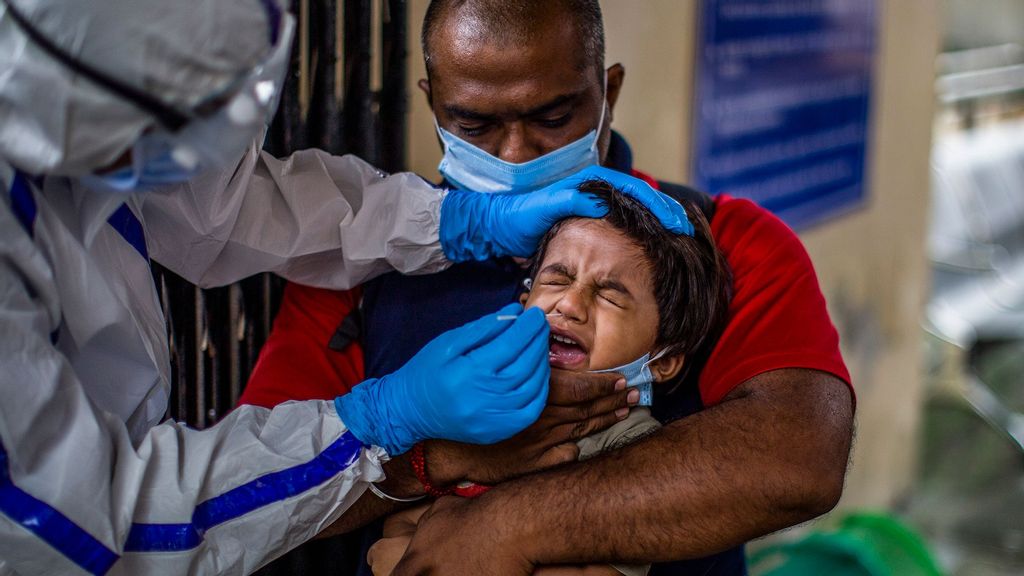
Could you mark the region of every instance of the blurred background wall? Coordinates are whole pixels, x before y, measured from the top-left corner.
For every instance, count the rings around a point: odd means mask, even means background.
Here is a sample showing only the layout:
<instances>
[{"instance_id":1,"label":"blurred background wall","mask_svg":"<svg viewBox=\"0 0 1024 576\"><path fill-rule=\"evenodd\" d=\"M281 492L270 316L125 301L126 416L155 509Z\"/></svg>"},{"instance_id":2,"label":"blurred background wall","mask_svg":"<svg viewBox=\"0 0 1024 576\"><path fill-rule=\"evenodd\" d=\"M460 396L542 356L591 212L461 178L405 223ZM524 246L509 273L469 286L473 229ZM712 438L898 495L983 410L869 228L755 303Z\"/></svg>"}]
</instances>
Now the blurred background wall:
<instances>
[{"instance_id":1,"label":"blurred background wall","mask_svg":"<svg viewBox=\"0 0 1024 576\"><path fill-rule=\"evenodd\" d=\"M1019 0L943 0L941 3L945 13L946 29L946 50L959 50L984 47L1009 42L1024 44L1024 3Z\"/></svg>"},{"instance_id":2,"label":"blurred background wall","mask_svg":"<svg viewBox=\"0 0 1024 576\"><path fill-rule=\"evenodd\" d=\"M920 322L930 279L925 250L929 211L929 163L934 106L934 62L940 46L939 6L932 0L915 0L908 2L881 2L881 19L872 108L872 146L869 163L869 196L867 208L802 234L813 259L842 340L844 356L850 368L858 394L857 437L843 507L887 507L908 496L914 476L917 437L924 391L920 354Z\"/></svg>"}]
</instances>

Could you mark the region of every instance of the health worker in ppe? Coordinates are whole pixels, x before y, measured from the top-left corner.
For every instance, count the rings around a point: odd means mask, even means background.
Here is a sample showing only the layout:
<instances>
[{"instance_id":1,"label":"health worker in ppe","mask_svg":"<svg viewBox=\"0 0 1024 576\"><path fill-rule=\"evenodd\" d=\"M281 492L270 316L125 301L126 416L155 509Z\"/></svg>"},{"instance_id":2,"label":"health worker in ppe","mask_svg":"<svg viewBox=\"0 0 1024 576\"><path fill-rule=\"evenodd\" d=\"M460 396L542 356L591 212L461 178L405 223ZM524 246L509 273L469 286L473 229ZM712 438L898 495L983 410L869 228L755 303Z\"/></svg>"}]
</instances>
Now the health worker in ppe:
<instances>
[{"instance_id":1,"label":"health worker in ppe","mask_svg":"<svg viewBox=\"0 0 1024 576\"><path fill-rule=\"evenodd\" d=\"M346 288L388 270L429 274L461 259L530 254L550 224L567 215L603 215L595 199L577 193L572 179L527 196L440 191L412 174L385 175L356 158L306 150L281 161L259 151L258 136L275 108L296 24L276 0L92 0L0 0L0 384L0 574L249 573L337 520L371 483L384 481L389 459L425 438L494 443L524 428L538 416L548 395L547 324L540 313L512 306L442 335L395 373L365 382L337 402L293 402L271 410L245 406L204 432L161 421L166 411L170 376L165 322L150 272L150 258L203 287L227 283L267 270L305 284ZM656 194L642 197L668 226L679 225L682 209Z\"/></svg>"}]
</instances>

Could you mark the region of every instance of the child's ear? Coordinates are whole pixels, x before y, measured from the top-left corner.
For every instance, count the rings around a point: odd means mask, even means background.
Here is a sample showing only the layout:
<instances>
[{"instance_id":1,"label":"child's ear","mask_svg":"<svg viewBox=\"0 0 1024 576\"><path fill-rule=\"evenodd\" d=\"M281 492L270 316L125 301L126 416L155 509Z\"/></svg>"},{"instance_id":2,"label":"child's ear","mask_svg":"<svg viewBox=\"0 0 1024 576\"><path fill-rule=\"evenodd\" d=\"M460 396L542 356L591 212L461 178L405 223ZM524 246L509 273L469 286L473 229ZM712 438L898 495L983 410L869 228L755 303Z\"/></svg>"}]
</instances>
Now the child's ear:
<instances>
[{"instance_id":1,"label":"child's ear","mask_svg":"<svg viewBox=\"0 0 1024 576\"><path fill-rule=\"evenodd\" d=\"M523 291L520 295L519 299L519 303L525 307L529 297L529 291Z\"/></svg>"},{"instance_id":2,"label":"child's ear","mask_svg":"<svg viewBox=\"0 0 1024 576\"><path fill-rule=\"evenodd\" d=\"M664 382L676 377L681 371L685 362L685 354L679 354L670 356L664 356L650 363L649 367L656 382Z\"/></svg>"}]
</instances>

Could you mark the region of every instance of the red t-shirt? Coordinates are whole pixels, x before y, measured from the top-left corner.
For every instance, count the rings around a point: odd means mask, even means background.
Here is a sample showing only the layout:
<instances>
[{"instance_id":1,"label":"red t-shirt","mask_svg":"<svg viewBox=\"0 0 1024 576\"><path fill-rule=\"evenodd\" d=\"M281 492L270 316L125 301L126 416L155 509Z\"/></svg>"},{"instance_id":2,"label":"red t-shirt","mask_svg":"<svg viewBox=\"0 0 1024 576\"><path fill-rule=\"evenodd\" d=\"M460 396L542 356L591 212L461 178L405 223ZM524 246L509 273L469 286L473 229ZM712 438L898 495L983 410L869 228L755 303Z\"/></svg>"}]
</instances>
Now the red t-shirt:
<instances>
[{"instance_id":1,"label":"red t-shirt","mask_svg":"<svg viewBox=\"0 0 1024 576\"><path fill-rule=\"evenodd\" d=\"M809 256L795 233L777 217L748 200L722 195L715 198L716 209L711 225L712 235L727 261L733 274L733 294L726 327L698 379L703 402L707 406L718 403L739 384L761 373L782 368L809 368L831 373L850 385L850 376L839 351L839 336L828 315L824 298Z\"/></svg>"},{"instance_id":2,"label":"red t-shirt","mask_svg":"<svg viewBox=\"0 0 1024 576\"><path fill-rule=\"evenodd\" d=\"M699 385L704 406L715 405L739 384L761 373L781 368L807 368L829 372L849 384L851 379L839 351L838 335L830 320L812 263L795 233L773 215L748 200L721 195L715 198L716 211L711 224L712 234L733 273L733 292L727 326L700 376ZM270 407L289 399L330 399L346 392L363 379L362 347L355 343L339 353L326 347L337 326L358 303L358 291L339 292L288 284L273 330L266 343L240 402ZM656 185L654 181L642 173L634 174Z\"/></svg>"},{"instance_id":3,"label":"red t-shirt","mask_svg":"<svg viewBox=\"0 0 1024 576\"><path fill-rule=\"evenodd\" d=\"M289 400L332 399L347 392L364 378L363 352L360 343L354 342L341 351L330 349L328 343L343 320L358 304L362 290L333 291L290 283L285 287L280 307L271 331L238 404L250 404L270 408Z\"/></svg>"}]
</instances>

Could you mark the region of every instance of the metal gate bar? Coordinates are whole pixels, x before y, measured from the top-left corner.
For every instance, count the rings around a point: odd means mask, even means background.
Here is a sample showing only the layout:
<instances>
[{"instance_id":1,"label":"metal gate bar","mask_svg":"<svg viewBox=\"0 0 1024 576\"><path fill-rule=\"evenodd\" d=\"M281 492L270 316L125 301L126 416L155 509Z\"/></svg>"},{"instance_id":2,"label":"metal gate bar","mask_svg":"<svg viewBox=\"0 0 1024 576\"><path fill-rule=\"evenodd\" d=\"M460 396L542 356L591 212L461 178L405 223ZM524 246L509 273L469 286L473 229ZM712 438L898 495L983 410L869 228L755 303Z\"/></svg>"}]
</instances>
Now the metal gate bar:
<instances>
[{"instance_id":1,"label":"metal gate bar","mask_svg":"<svg viewBox=\"0 0 1024 576\"><path fill-rule=\"evenodd\" d=\"M290 7L299 20L291 65L278 112L266 137L265 149L279 157L312 146L337 154L354 153L391 173L405 167L407 0L292 0ZM167 416L200 429L212 425L235 406L271 328L285 282L272 274L258 275L224 288L201 290L155 263L153 271L168 323L172 368L172 389ZM311 573L354 574L359 561L360 541L353 535L310 542L259 571L262 576Z\"/></svg>"},{"instance_id":2,"label":"metal gate bar","mask_svg":"<svg viewBox=\"0 0 1024 576\"><path fill-rule=\"evenodd\" d=\"M407 0L291 0L292 10L299 20L291 66L279 109L266 138L265 149L279 157L304 148L317 147L336 154L354 153L387 171L400 171L405 164ZM168 416L197 428L209 427L235 406L272 325L285 282L266 273L223 288L201 290L155 263L154 274L168 322L172 368L172 388ZM380 87L371 85L376 76Z\"/></svg>"}]
</instances>

